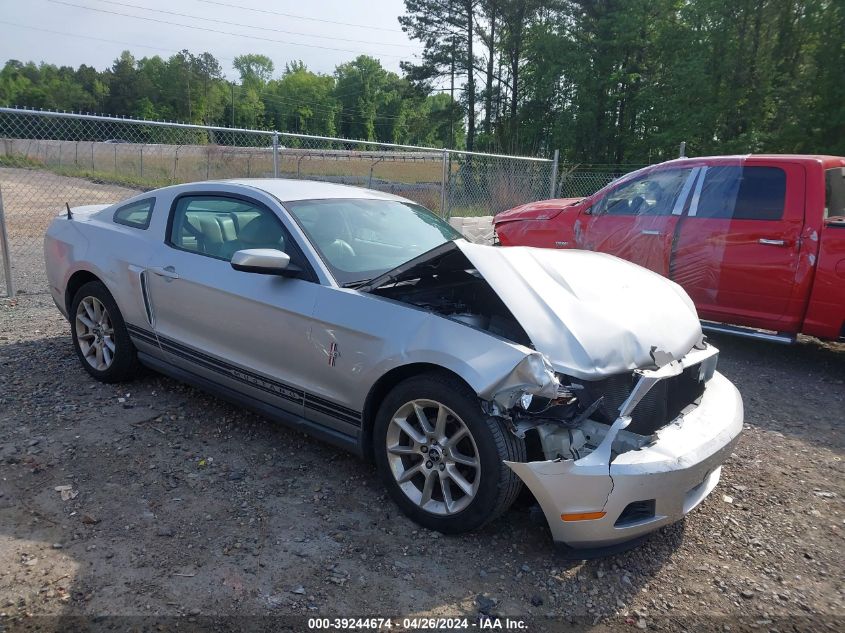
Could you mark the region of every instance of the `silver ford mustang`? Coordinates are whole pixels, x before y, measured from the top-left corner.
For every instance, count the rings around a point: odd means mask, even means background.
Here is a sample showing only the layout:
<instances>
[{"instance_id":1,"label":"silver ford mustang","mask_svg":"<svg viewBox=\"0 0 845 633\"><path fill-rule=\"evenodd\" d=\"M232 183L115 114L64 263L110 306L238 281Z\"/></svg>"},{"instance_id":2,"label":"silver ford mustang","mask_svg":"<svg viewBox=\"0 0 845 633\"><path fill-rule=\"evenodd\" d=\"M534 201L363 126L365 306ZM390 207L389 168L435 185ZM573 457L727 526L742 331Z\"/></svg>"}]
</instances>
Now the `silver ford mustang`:
<instances>
[{"instance_id":1,"label":"silver ford mustang","mask_svg":"<svg viewBox=\"0 0 845 633\"><path fill-rule=\"evenodd\" d=\"M238 180L173 186L142 194L114 205L71 208L51 224L45 239L46 266L53 299L71 324L73 342L83 367L96 379L110 383L131 378L141 364L206 389L373 459L396 505L420 525L449 534L476 529L505 512L526 484L543 510L555 541L580 550L606 551L683 517L712 491L744 421L741 398L734 386L715 370L719 352L704 340L692 302L679 286L647 270L607 255L590 252L488 247L469 243L441 219L409 200L374 191L324 183L289 180Z\"/></svg>"}]
</instances>

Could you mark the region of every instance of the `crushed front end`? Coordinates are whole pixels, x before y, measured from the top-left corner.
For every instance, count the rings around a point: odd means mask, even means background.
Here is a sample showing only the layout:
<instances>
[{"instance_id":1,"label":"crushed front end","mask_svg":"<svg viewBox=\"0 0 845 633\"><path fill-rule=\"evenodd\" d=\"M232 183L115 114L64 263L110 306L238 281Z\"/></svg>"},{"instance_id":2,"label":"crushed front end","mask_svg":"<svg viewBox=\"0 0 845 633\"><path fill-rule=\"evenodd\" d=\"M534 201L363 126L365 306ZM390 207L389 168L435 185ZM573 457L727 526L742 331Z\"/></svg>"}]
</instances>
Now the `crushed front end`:
<instances>
[{"instance_id":1,"label":"crushed front end","mask_svg":"<svg viewBox=\"0 0 845 633\"><path fill-rule=\"evenodd\" d=\"M533 493L546 517L555 541L573 548L600 548L630 541L683 517L701 502L718 483L722 464L729 454L743 426L743 405L736 387L715 370L719 350L703 342L677 360L654 351L654 366L593 381L578 380L558 374L559 387L555 398L542 398L526 393L510 411L497 411L509 419L513 432L523 438L536 460L523 463L507 462Z\"/></svg>"}]
</instances>

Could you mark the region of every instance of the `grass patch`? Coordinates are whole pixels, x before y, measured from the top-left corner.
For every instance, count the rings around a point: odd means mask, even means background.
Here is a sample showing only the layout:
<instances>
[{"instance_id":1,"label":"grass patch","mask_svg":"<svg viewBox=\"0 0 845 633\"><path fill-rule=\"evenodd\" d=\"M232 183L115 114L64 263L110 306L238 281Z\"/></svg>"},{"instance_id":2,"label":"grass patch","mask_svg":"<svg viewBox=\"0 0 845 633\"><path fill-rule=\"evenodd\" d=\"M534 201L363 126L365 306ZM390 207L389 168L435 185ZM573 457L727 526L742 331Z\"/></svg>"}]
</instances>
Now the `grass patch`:
<instances>
[{"instance_id":1,"label":"grass patch","mask_svg":"<svg viewBox=\"0 0 845 633\"><path fill-rule=\"evenodd\" d=\"M23 168L43 168L45 167L43 163L25 156L15 155L0 155L0 167Z\"/></svg>"},{"instance_id":2,"label":"grass patch","mask_svg":"<svg viewBox=\"0 0 845 633\"><path fill-rule=\"evenodd\" d=\"M75 167L41 165L47 170L58 175L85 179L97 184L110 184L147 191L175 184L178 184L170 178L150 177L142 177L126 174L121 174Z\"/></svg>"},{"instance_id":3,"label":"grass patch","mask_svg":"<svg viewBox=\"0 0 845 633\"><path fill-rule=\"evenodd\" d=\"M160 177L141 177L130 174L121 174L98 170L93 170L80 167L54 165L22 155L0 155L0 167L44 170L62 176L82 178L97 184L112 184L145 191L176 184L172 179Z\"/></svg>"}]
</instances>

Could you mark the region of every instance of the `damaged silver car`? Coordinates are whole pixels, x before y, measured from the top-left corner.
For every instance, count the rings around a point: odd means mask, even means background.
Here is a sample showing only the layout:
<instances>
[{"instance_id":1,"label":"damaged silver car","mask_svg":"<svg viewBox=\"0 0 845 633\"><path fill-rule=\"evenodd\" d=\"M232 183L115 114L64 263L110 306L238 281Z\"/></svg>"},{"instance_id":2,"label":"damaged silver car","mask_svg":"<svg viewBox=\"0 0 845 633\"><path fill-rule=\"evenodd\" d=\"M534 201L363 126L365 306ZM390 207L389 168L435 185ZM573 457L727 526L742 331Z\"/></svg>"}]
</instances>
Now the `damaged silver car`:
<instances>
[{"instance_id":1,"label":"damaged silver car","mask_svg":"<svg viewBox=\"0 0 845 633\"><path fill-rule=\"evenodd\" d=\"M555 541L573 548L601 548L630 542L685 515L711 492L743 424L742 400L734 386L716 371L718 351L704 340L693 304L679 286L645 269L601 253L482 246L469 243L438 217L409 200L378 192L332 184L289 180L242 180L171 186L118 203L69 209L51 224L44 243L47 271L54 302L71 323L73 342L82 365L98 381L128 380L142 364L208 390L372 459L398 507L420 525L450 534L476 529L505 512L526 485L543 510Z\"/></svg>"}]
</instances>

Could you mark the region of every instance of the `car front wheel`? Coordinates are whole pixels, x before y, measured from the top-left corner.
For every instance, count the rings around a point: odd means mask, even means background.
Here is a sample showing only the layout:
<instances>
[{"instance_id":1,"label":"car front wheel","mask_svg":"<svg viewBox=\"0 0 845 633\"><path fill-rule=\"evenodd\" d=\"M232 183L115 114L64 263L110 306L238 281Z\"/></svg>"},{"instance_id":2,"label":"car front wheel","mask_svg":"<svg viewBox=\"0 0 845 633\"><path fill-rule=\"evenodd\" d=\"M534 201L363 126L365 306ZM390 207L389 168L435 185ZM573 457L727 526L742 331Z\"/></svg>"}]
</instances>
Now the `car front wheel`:
<instances>
[{"instance_id":1,"label":"car front wheel","mask_svg":"<svg viewBox=\"0 0 845 633\"><path fill-rule=\"evenodd\" d=\"M508 509L521 490L521 481L503 462L525 460L525 443L507 430L499 419L487 417L481 409L477 396L457 380L441 374L428 374L403 381L391 391L380 408L374 430L375 458L380 474L392 497L406 515L425 527L447 533L458 533L473 530L496 518Z\"/></svg>"}]
</instances>

